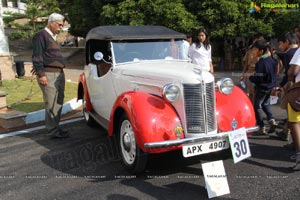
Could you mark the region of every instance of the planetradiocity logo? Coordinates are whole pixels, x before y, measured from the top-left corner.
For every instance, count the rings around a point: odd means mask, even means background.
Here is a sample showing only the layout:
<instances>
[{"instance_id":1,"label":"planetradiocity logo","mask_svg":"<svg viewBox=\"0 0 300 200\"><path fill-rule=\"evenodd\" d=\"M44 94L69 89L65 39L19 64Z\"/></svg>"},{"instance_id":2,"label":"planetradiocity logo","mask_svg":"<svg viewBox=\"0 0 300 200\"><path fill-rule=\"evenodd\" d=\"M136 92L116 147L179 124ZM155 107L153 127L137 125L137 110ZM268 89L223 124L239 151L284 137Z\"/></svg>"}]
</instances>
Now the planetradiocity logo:
<instances>
[{"instance_id":1,"label":"planetradiocity logo","mask_svg":"<svg viewBox=\"0 0 300 200\"><path fill-rule=\"evenodd\" d=\"M268 9L273 12L279 12L284 10L288 10L292 11L299 10L300 6L300 4L298 3L261 3L251 2L250 4L250 8L249 12L252 13L258 12L262 10L263 9Z\"/></svg>"}]
</instances>

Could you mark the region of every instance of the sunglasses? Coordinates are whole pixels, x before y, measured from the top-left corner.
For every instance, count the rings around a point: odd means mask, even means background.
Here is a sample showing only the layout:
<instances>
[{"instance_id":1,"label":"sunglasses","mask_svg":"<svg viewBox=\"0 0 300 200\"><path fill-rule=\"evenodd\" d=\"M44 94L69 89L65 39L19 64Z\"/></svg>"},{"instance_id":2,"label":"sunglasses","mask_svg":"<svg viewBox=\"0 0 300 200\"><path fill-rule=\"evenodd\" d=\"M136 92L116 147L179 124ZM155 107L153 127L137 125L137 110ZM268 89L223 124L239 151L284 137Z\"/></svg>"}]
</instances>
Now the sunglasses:
<instances>
[{"instance_id":1,"label":"sunglasses","mask_svg":"<svg viewBox=\"0 0 300 200\"><path fill-rule=\"evenodd\" d=\"M63 27L63 24L53 21L61 28Z\"/></svg>"}]
</instances>

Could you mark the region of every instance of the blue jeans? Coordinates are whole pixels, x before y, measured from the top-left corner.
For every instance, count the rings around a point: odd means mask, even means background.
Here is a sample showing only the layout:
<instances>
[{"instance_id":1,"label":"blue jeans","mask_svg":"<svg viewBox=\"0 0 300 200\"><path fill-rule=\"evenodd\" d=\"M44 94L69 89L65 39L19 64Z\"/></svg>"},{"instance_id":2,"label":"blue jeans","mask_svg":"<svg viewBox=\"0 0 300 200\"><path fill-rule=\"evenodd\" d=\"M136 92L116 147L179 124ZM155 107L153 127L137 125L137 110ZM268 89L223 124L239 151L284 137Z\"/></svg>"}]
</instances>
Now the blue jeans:
<instances>
[{"instance_id":1,"label":"blue jeans","mask_svg":"<svg viewBox=\"0 0 300 200\"><path fill-rule=\"evenodd\" d=\"M254 100L254 106L256 118L256 122L258 126L262 127L264 126L263 117L263 111L266 115L268 120L274 119L270 106L270 98L272 90L273 89L264 89L256 87L255 89Z\"/></svg>"}]
</instances>

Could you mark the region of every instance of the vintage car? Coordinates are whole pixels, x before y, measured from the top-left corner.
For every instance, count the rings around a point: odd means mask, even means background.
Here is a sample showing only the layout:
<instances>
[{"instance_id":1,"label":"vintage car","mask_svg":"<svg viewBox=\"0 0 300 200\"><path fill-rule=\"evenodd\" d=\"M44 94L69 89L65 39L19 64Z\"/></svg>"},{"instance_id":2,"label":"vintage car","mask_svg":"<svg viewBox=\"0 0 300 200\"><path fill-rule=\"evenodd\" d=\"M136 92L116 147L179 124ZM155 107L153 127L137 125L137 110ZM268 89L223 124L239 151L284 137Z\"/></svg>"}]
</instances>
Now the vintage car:
<instances>
[{"instance_id":1,"label":"vintage car","mask_svg":"<svg viewBox=\"0 0 300 200\"><path fill-rule=\"evenodd\" d=\"M193 64L188 60L187 53L183 49L183 41L185 35L162 26L99 26L90 30L86 37L86 64L84 68L84 72L80 75L78 89L78 99L83 99L83 115L88 124L98 123L106 129L109 136L116 136L123 163L131 173L139 173L145 169L149 154L161 153L181 149L184 157L186 157L228 149L229 145L227 132L243 127L249 132L257 130L254 111L248 96L228 78L223 78L217 81L211 73L201 70L197 65Z\"/></svg>"}]
</instances>

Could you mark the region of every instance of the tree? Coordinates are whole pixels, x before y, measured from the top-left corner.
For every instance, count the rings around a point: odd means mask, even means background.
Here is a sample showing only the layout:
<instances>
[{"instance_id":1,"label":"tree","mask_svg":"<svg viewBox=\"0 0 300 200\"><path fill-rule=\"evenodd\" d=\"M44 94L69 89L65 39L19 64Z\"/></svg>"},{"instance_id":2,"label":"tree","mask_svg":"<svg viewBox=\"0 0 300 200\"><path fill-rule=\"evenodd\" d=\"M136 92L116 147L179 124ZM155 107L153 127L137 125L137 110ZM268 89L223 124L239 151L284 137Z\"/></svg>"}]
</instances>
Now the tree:
<instances>
[{"instance_id":1,"label":"tree","mask_svg":"<svg viewBox=\"0 0 300 200\"><path fill-rule=\"evenodd\" d=\"M101 14L103 6L108 4L109 3L110 5L114 5L120 2L120 0L100 0L102 1L96 0L65 0L64 3L64 7L65 15L68 20L71 24L69 31L72 35L76 35L78 36L85 37L88 31L92 28L96 26L107 24L108 23L105 23Z\"/></svg>"},{"instance_id":2,"label":"tree","mask_svg":"<svg viewBox=\"0 0 300 200\"><path fill-rule=\"evenodd\" d=\"M181 0L141 0L135 1L127 0L119 3L115 5L108 4L103 7L102 15L105 24L118 24L141 25L162 25L181 32L188 32L200 26L196 20L195 16L189 12L185 7Z\"/></svg>"},{"instance_id":3,"label":"tree","mask_svg":"<svg viewBox=\"0 0 300 200\"><path fill-rule=\"evenodd\" d=\"M254 5L254 0L168 0L71 0L66 0L62 1L54 0L21 0L28 4L27 10L24 15L14 14L4 18L6 25L18 28L18 31L14 34L18 37L31 37L32 34L45 25L45 21L40 21L37 19L46 19L49 14L53 12L59 12L64 15L71 25L69 32L73 35L84 37L91 28L102 25L162 25L184 33L190 32L200 27L206 27L213 38L227 38L240 36L244 37L253 35L255 33L259 32L267 34L277 35L287 30L291 30L292 26L300 24L299 9L295 11L285 10L278 12L274 9L270 9L264 8L256 12L249 12ZM28 24L20 25L13 22L19 18L29 18ZM298 3L298 0L277 0L275 3ZM274 3L273 0L264 0L262 1L256 1L258 6L261 2L268 3Z\"/></svg>"},{"instance_id":4,"label":"tree","mask_svg":"<svg viewBox=\"0 0 300 200\"><path fill-rule=\"evenodd\" d=\"M268 33L272 32L272 21L266 18L267 13L263 11L252 14L249 12L251 3L251 0L230 1L226 0L203 0L199 2L199 0L184 0L185 5L190 12L194 14L197 18L197 20L203 23L204 27L208 29L212 37L221 38L233 37L240 36L248 36L253 34L257 32Z\"/></svg>"},{"instance_id":5,"label":"tree","mask_svg":"<svg viewBox=\"0 0 300 200\"><path fill-rule=\"evenodd\" d=\"M95 26L106 25L163 25L182 32L188 32L194 28L198 27L199 25L196 20L195 16L188 12L182 2L182 0L139 0L135 1L131 0L102 0L101 2L98 0L65 0L66 6L65 6L67 15L72 25L70 29L71 34L85 37L88 31Z\"/></svg>"},{"instance_id":6,"label":"tree","mask_svg":"<svg viewBox=\"0 0 300 200\"><path fill-rule=\"evenodd\" d=\"M280 12L275 14L274 24L273 26L275 31L275 35L278 36L284 33L284 32L291 31L293 32L293 26L294 28L297 24L299 27L300 23L300 12L299 10L296 10L292 11L286 11Z\"/></svg>"}]
</instances>

